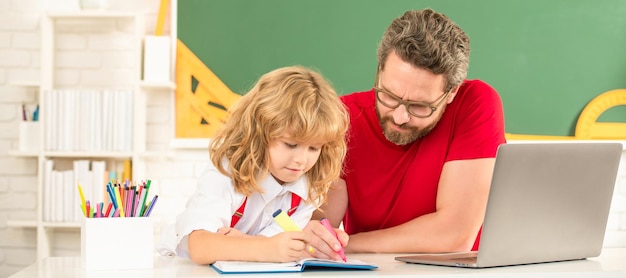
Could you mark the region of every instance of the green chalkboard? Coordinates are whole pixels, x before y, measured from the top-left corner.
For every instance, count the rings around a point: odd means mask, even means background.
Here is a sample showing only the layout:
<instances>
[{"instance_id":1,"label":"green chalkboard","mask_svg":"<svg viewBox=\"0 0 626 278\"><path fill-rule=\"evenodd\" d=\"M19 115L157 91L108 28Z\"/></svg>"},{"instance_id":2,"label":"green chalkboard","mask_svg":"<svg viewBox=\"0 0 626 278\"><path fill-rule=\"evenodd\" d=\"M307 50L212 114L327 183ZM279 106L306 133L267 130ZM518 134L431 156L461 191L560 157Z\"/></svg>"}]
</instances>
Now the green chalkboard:
<instances>
[{"instance_id":1,"label":"green chalkboard","mask_svg":"<svg viewBox=\"0 0 626 278\"><path fill-rule=\"evenodd\" d=\"M485 80L498 90L502 97L505 111L506 131L511 133L549 135L573 135L577 117L585 105L594 97L606 91L626 87L626 0L471 0L411 0L325 0L309 1L287 0L178 0L177 35L232 91L244 94L262 74L278 67L297 64L315 68L329 79L340 94L371 89L376 66L376 50L382 34L393 18L402 14L405 10L429 7L446 14L461 26L470 37L472 50L468 78ZM601 116L602 121L626 122L626 106L612 108Z\"/></svg>"}]
</instances>

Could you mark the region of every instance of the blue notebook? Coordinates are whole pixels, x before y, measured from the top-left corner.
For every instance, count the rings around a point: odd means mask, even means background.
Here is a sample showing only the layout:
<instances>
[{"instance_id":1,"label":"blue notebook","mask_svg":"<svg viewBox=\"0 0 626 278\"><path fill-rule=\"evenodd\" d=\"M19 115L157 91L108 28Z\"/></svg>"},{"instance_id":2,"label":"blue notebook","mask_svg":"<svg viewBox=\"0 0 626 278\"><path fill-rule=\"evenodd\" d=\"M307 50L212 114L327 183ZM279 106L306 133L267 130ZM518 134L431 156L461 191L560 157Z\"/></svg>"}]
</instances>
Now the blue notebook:
<instances>
[{"instance_id":1,"label":"blue notebook","mask_svg":"<svg viewBox=\"0 0 626 278\"><path fill-rule=\"evenodd\" d=\"M253 262L237 261L217 261L210 266L219 273L222 274L260 273L271 273L294 272L302 272L306 270L372 270L378 268L378 266L353 259L350 259L346 262L313 258L306 258L295 262L281 263Z\"/></svg>"}]
</instances>

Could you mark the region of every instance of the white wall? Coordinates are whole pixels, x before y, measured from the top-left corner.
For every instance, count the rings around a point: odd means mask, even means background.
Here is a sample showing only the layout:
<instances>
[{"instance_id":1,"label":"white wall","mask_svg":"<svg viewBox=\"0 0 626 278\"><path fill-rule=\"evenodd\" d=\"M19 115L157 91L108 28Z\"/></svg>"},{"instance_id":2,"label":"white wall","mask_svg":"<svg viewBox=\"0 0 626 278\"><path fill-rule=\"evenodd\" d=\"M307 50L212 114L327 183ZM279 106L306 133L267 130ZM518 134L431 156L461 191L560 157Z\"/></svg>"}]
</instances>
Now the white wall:
<instances>
[{"instance_id":1,"label":"white wall","mask_svg":"<svg viewBox=\"0 0 626 278\"><path fill-rule=\"evenodd\" d=\"M0 0L0 277L5 277L33 263L36 257L36 238L34 229L10 228L6 225L8 219L36 219L36 158L16 158L8 155L8 150L17 148L19 115L18 108L24 102L35 102L35 88L9 86L13 82L24 81L39 82L39 62L40 40L39 26L40 16L46 4L47 0ZM196 179L207 163L207 150L174 150L169 148L170 140L173 136L173 105L171 92L155 92L149 96L148 105L147 149L162 152L162 156L148 159L146 167L147 174L153 181L153 192L162 196L159 200L159 205L155 207L154 216L168 222L181 210L188 195L194 190ZM618 183L607 230L605 246L626 246L626 159L623 159ZM140 12L146 14L146 33L153 33L159 4L159 0L108 0L109 9ZM56 229L53 256L78 256L80 251L80 234L78 229ZM49 0L68 6L75 5L78 0ZM80 67L80 61L72 61L73 65ZM169 27L164 32L169 34Z\"/></svg>"},{"instance_id":2,"label":"white wall","mask_svg":"<svg viewBox=\"0 0 626 278\"><path fill-rule=\"evenodd\" d=\"M18 147L18 125L20 120L19 109L22 103L34 103L36 96L36 88L15 86L12 84L25 82L34 83L39 82L40 52L40 17L46 6L53 2L61 8L76 8L79 0L0 0L0 277L6 277L35 262L36 256L36 237L34 228L12 228L7 226L7 221L13 219L36 219L36 158L17 158L8 155L8 151ZM170 141L173 136L173 93L166 91L155 91L150 93L148 100L147 119L147 150L160 152L160 157L146 159L146 176L153 180L151 193L162 195L152 214L157 218L169 222L183 207L184 201L195 188L195 182L201 170L207 165L207 150L169 150ZM108 0L108 9L112 10L144 13L146 20L146 34L154 34L157 13L160 5L160 0ZM53 256L80 256L80 229L54 229ZM83 37L78 36L59 36L57 47L76 47L76 43L88 40L86 32ZM82 56L84 60L64 61L64 72L72 72L72 67L84 68L85 64L100 60ZM63 74L55 81L59 84L72 84L76 82L76 74ZM130 75L128 80L120 80L120 76L107 76L105 72L98 80L115 80L119 82L132 82ZM104 48L127 48L127 45L115 46L121 41L109 40ZM100 66L104 67L122 61L107 60ZM163 34L170 34L169 17Z\"/></svg>"},{"instance_id":3,"label":"white wall","mask_svg":"<svg viewBox=\"0 0 626 278\"><path fill-rule=\"evenodd\" d=\"M607 232L605 238L604 245L608 247L626 247L626 149L622 155L619 172L617 177L616 186L613 197L607 226Z\"/></svg>"}]
</instances>

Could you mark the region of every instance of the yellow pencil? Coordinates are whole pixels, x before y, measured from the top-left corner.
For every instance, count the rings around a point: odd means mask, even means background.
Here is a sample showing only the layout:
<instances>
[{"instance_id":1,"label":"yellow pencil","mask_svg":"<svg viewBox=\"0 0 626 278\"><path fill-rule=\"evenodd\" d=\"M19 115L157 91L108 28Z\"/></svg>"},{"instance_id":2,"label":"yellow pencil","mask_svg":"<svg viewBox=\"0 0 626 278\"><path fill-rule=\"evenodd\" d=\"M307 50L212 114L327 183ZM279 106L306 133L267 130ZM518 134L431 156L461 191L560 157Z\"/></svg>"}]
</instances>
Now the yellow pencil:
<instances>
[{"instance_id":1,"label":"yellow pencil","mask_svg":"<svg viewBox=\"0 0 626 278\"><path fill-rule=\"evenodd\" d=\"M301 231L300 227L285 213L280 209L273 214L273 217L276 223L285 231Z\"/></svg>"},{"instance_id":2,"label":"yellow pencil","mask_svg":"<svg viewBox=\"0 0 626 278\"><path fill-rule=\"evenodd\" d=\"M290 216L280 209L277 210L277 211L273 213L273 217L275 221L283 230L287 232L292 231L301 231L300 227L289 217ZM315 254L315 249L313 249L313 247L309 245L306 250L311 254Z\"/></svg>"},{"instance_id":3,"label":"yellow pencil","mask_svg":"<svg viewBox=\"0 0 626 278\"><path fill-rule=\"evenodd\" d=\"M84 195L82 188L82 187L79 182L78 187L78 188L81 200L81 208L84 215L87 216L86 207L86 203Z\"/></svg>"},{"instance_id":4,"label":"yellow pencil","mask_svg":"<svg viewBox=\"0 0 626 278\"><path fill-rule=\"evenodd\" d=\"M125 217L124 212L124 208L123 210L124 203L122 201L120 194L120 193L115 187L114 191L115 191L116 198L118 202L118 208L120 212L119 217Z\"/></svg>"}]
</instances>

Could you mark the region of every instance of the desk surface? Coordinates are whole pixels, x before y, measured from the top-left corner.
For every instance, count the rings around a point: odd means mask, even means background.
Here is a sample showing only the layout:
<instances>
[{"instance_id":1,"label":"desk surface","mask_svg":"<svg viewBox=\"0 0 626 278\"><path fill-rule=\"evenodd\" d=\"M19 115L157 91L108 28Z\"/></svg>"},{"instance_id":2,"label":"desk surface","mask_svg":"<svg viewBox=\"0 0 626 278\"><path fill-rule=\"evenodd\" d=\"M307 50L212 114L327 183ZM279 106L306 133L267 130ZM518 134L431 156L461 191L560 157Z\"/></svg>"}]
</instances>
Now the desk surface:
<instances>
[{"instance_id":1,"label":"desk surface","mask_svg":"<svg viewBox=\"0 0 626 278\"><path fill-rule=\"evenodd\" d=\"M155 257L154 269L134 270L100 271L87 271L82 268L80 257L57 257L45 258L13 275L12 278L31 277L99 277L113 278L134 277L213 277L217 276L232 277L257 277L261 276L308 277L368 277L372 276L387 277L418 277L422 278L435 277L565 277L626 277L626 248L608 248L603 250L601 256L590 258L585 260L490 268L482 269L466 269L462 268L411 264L395 261L394 257L399 254L350 254L348 257L379 265L378 270L319 271L309 271L301 273L293 273L262 275L256 274L246 275L242 274L230 275L221 275L217 273L210 267L196 265L188 260L174 257Z\"/></svg>"}]
</instances>

